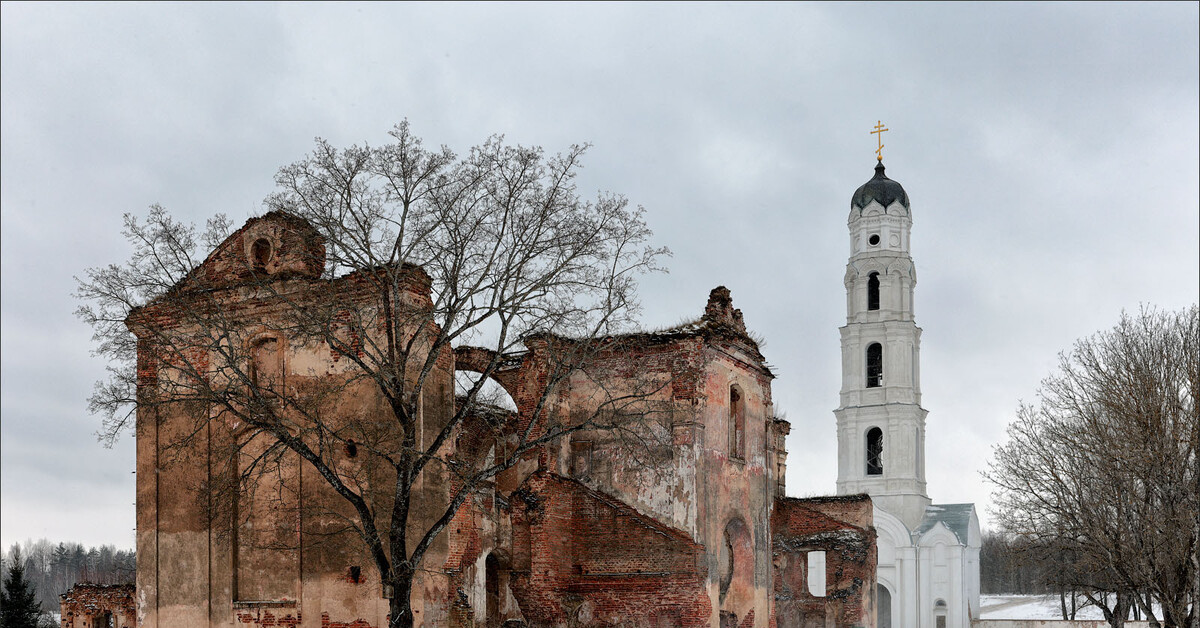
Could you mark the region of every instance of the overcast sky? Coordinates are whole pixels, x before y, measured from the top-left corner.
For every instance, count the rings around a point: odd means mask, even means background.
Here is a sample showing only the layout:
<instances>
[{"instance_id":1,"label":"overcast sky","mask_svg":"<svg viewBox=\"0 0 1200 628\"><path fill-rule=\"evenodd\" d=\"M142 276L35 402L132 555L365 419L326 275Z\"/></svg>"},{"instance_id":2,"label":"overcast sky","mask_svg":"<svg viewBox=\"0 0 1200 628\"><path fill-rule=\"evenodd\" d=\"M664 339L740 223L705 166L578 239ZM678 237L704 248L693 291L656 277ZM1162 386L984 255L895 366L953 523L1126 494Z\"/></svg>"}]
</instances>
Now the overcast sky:
<instances>
[{"instance_id":1,"label":"overcast sky","mask_svg":"<svg viewBox=\"0 0 1200 628\"><path fill-rule=\"evenodd\" d=\"M201 223L217 211L241 221L260 212L276 169L308 153L318 135L337 145L383 142L390 127L406 117L429 145L446 144L461 152L494 133L556 152L572 143L592 142L579 188L620 192L645 208L657 242L674 250L669 275L645 279L641 290L646 327L665 326L700 315L710 288L726 285L776 371L774 401L792 423L787 488L792 495L833 494L836 477L835 418L840 382L839 326L845 323L844 268L849 251L846 223L852 192L873 175L876 120L886 123L884 162L912 199L917 322L923 329L922 380L927 422L928 489L935 503L975 502L987 526L989 489L978 475L1021 399L1030 399L1062 350L1146 303L1173 310L1197 302L1200 282L1198 4L979 5L663 4L509 5L3 4L0 64L2 240L0 543L36 538L134 546L133 438L107 450L94 439L100 420L87 412L86 397L106 366L90 355L90 331L74 318L73 278L90 267L125 260L130 252L119 232L121 216L160 202L180 218Z\"/></svg>"}]
</instances>

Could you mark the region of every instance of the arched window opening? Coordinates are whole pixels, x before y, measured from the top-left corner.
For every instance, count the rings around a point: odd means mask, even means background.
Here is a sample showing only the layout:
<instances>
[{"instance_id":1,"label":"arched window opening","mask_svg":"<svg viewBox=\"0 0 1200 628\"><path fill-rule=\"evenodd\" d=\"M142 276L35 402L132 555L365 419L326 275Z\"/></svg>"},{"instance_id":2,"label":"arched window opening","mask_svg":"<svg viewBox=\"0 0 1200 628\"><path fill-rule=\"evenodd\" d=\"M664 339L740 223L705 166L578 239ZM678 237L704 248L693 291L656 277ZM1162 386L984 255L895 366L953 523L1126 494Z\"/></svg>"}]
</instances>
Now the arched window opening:
<instances>
[{"instance_id":1,"label":"arched window opening","mask_svg":"<svg viewBox=\"0 0 1200 628\"><path fill-rule=\"evenodd\" d=\"M745 415L744 400L740 390L735 386L730 386L729 410L730 438L730 456L739 459L745 459Z\"/></svg>"},{"instance_id":2,"label":"arched window opening","mask_svg":"<svg viewBox=\"0 0 1200 628\"><path fill-rule=\"evenodd\" d=\"M867 433L866 460L866 469L867 475L881 475L883 471L882 453L883 449L883 434L880 428L876 427L870 429Z\"/></svg>"},{"instance_id":3,"label":"arched window opening","mask_svg":"<svg viewBox=\"0 0 1200 628\"><path fill-rule=\"evenodd\" d=\"M572 440L570 444L571 448L571 455L569 463L569 473L571 477L578 479L589 479L592 475L593 442L584 440Z\"/></svg>"},{"instance_id":4,"label":"arched window opening","mask_svg":"<svg viewBox=\"0 0 1200 628\"><path fill-rule=\"evenodd\" d=\"M873 343L867 347L866 360L866 387L870 388L882 386L883 376L883 368L882 345L878 343Z\"/></svg>"},{"instance_id":5,"label":"arched window opening","mask_svg":"<svg viewBox=\"0 0 1200 628\"><path fill-rule=\"evenodd\" d=\"M935 614L935 628L946 628L947 624L947 605L945 601L941 599L936 600L934 612Z\"/></svg>"},{"instance_id":6,"label":"arched window opening","mask_svg":"<svg viewBox=\"0 0 1200 628\"><path fill-rule=\"evenodd\" d=\"M867 292L867 308L872 311L880 309L880 285L878 272L873 272L869 274Z\"/></svg>"},{"instance_id":7,"label":"arched window opening","mask_svg":"<svg viewBox=\"0 0 1200 628\"><path fill-rule=\"evenodd\" d=\"M260 394L268 392L276 388L281 382L279 381L282 370L282 356L280 352L280 341L274 337L267 337L258 341L252 346L249 376L253 387L257 389Z\"/></svg>"},{"instance_id":8,"label":"arched window opening","mask_svg":"<svg viewBox=\"0 0 1200 628\"><path fill-rule=\"evenodd\" d=\"M483 407L491 407L511 411L517 411L517 406L512 396L498 381L489 377L483 381L475 395L474 400L475 405ZM455 390L456 400L461 402L467 398L471 390L482 377L480 373L461 369L455 371Z\"/></svg>"},{"instance_id":9,"label":"arched window opening","mask_svg":"<svg viewBox=\"0 0 1200 628\"><path fill-rule=\"evenodd\" d=\"M273 248L271 242L265 238L259 238L252 244L251 251L252 262L256 270L264 270L270 261L273 255Z\"/></svg>"}]
</instances>

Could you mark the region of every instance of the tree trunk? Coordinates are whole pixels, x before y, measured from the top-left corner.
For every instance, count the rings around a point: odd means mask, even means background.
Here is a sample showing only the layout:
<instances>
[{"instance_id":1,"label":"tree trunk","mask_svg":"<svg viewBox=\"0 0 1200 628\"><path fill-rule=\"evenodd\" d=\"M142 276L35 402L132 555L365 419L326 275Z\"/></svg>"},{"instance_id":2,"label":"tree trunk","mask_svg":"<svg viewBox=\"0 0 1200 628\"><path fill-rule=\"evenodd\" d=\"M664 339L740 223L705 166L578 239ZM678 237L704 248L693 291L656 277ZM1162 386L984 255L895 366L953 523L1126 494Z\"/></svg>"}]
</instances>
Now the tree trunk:
<instances>
[{"instance_id":1,"label":"tree trunk","mask_svg":"<svg viewBox=\"0 0 1200 628\"><path fill-rule=\"evenodd\" d=\"M1193 524L1192 554L1190 558L1192 577L1191 607L1186 620L1189 628L1200 628L1200 517Z\"/></svg>"},{"instance_id":2,"label":"tree trunk","mask_svg":"<svg viewBox=\"0 0 1200 628\"><path fill-rule=\"evenodd\" d=\"M411 606L411 594L413 583L413 571L402 564L394 566L394 575L392 579L393 590L389 606L390 613L389 620L389 628L412 628L414 624L414 618Z\"/></svg>"},{"instance_id":3,"label":"tree trunk","mask_svg":"<svg viewBox=\"0 0 1200 628\"><path fill-rule=\"evenodd\" d=\"M1115 595L1116 600L1109 624L1114 628L1123 628L1128 614L1127 601L1126 595L1118 591Z\"/></svg>"}]
</instances>

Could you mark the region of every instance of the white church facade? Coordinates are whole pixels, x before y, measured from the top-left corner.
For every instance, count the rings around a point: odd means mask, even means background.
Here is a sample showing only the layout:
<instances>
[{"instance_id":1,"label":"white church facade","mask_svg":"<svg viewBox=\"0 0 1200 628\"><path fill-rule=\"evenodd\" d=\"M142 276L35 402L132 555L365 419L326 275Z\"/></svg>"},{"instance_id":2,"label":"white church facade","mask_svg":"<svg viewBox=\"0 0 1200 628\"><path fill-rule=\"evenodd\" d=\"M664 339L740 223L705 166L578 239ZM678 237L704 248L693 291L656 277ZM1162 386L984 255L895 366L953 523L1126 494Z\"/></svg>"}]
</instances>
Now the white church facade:
<instances>
[{"instance_id":1,"label":"white church facade","mask_svg":"<svg viewBox=\"0 0 1200 628\"><path fill-rule=\"evenodd\" d=\"M845 276L848 321L840 329L843 366L839 408L835 412L839 445L838 494L868 493L873 500L878 549L877 628L968 628L979 615L979 559L981 535L974 504L933 504L927 493L925 475L925 411L920 404L920 330L914 319L915 270L910 253L911 212L908 196L900 184L886 177L881 160L873 178L854 192L848 222L851 248Z\"/></svg>"}]
</instances>

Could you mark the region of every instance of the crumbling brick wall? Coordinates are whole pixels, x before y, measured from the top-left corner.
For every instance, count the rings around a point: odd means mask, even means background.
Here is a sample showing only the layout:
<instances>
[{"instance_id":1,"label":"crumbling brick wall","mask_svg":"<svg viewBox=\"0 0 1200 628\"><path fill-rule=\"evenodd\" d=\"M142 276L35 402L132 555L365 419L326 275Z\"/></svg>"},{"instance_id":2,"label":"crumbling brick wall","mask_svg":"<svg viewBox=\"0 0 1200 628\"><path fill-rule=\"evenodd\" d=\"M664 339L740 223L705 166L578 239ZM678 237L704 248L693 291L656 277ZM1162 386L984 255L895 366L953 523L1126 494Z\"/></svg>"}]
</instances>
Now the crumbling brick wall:
<instances>
[{"instance_id":1,"label":"crumbling brick wall","mask_svg":"<svg viewBox=\"0 0 1200 628\"><path fill-rule=\"evenodd\" d=\"M703 563L704 548L679 531L659 523L624 504L592 490L577 481L541 471L530 478L514 496L512 507L514 544L512 586L530 626L708 626L713 611L706 588L707 570Z\"/></svg>"},{"instance_id":2,"label":"crumbling brick wall","mask_svg":"<svg viewBox=\"0 0 1200 628\"><path fill-rule=\"evenodd\" d=\"M777 499L772 517L772 546L775 564L775 625L779 628L841 628L862 627L871 628L875 625L874 598L876 579L877 551L872 502L866 494L802 499L784 498ZM824 552L826 589L823 596L813 595L808 582L810 552Z\"/></svg>"},{"instance_id":3,"label":"crumbling brick wall","mask_svg":"<svg viewBox=\"0 0 1200 628\"><path fill-rule=\"evenodd\" d=\"M63 628L136 628L135 586L131 584L105 585L85 583L79 583L60 596L61 622Z\"/></svg>"},{"instance_id":4,"label":"crumbling brick wall","mask_svg":"<svg viewBox=\"0 0 1200 628\"><path fill-rule=\"evenodd\" d=\"M495 452L514 451L520 433L583 425L588 418L617 423L621 430L584 429L525 451L521 460L471 487L441 465L427 467L413 496L412 529L425 530L460 489L473 493L430 547L413 592L414 614L425 626L495 626L523 620L531 626L768 626L776 599L789 609L833 618L835 626L871 621L875 552L869 499L775 500L783 492L788 424L774 416L770 386L773 376L725 287L712 290L702 318L669 329L593 339L573 339L540 334L525 338L525 351L507 355L465 346L439 356L422 403L422 442L431 442L454 411L453 371L485 371L510 394L518 412L470 415L445 446L455 463L475 468ZM297 626L303 613L326 628L364 628L386 624L388 604L381 579L360 541L339 523L357 515L292 453L280 458L275 502L248 492L270 473L243 483L237 475L260 443L240 442L237 422L214 421L209 408L177 403L138 408L138 552L143 564L137 591L144 627L199 625ZM387 470L357 456L370 439L388 441L388 407L369 381L350 382L348 359L361 354L372 328L346 325L345 347L288 343L282 298L296 303L336 295L339 307L372 302L374 269L331 279L322 276L324 244L314 229L285 213L250 220L165 298L137 311L126 322L139 335L138 394L154 394L160 380L169 381L172 359L209 373L209 344L173 357L157 354L153 339L190 333L179 309L211 302L227 308L232 326L246 337L250 373L279 378L282 387L338 407L317 409L333 419L329 432L344 431L344 447L326 447L330 467L364 487L386 487ZM803 558L810 549L828 551L832 594L819 599L803 598ZM405 265L400 307L422 312L432 309L429 275ZM556 366L564 348L590 356L588 367L563 375ZM349 309L331 314L338 326L351 319ZM96 628L80 609L78 628ZM279 296L252 288L271 281Z\"/></svg>"}]
</instances>

